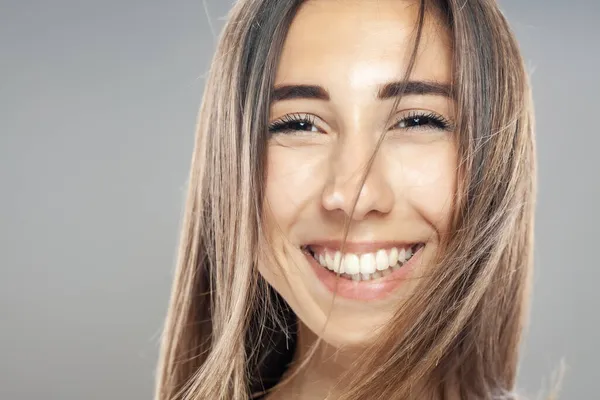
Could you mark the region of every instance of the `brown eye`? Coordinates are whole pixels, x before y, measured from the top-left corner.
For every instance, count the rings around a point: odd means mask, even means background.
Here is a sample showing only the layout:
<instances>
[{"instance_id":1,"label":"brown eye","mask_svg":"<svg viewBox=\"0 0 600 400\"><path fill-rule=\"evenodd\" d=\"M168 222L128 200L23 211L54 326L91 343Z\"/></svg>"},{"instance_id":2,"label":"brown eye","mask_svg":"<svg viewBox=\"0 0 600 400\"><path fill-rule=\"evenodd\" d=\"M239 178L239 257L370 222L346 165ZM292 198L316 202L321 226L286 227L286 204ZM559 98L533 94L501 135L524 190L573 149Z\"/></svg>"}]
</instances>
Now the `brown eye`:
<instances>
[{"instance_id":1,"label":"brown eye","mask_svg":"<svg viewBox=\"0 0 600 400\"><path fill-rule=\"evenodd\" d=\"M449 122L442 116L432 113L424 113L416 112L401 119L394 125L393 129L426 129L449 130L450 126Z\"/></svg>"},{"instance_id":2,"label":"brown eye","mask_svg":"<svg viewBox=\"0 0 600 400\"><path fill-rule=\"evenodd\" d=\"M303 132L322 132L314 123L315 116L298 114L289 114L270 124L269 131L272 134L290 133Z\"/></svg>"},{"instance_id":3,"label":"brown eye","mask_svg":"<svg viewBox=\"0 0 600 400\"><path fill-rule=\"evenodd\" d=\"M309 122L305 121L296 121L294 122L288 122L277 127L271 128L271 132L292 131L307 131L318 132L317 128Z\"/></svg>"}]
</instances>

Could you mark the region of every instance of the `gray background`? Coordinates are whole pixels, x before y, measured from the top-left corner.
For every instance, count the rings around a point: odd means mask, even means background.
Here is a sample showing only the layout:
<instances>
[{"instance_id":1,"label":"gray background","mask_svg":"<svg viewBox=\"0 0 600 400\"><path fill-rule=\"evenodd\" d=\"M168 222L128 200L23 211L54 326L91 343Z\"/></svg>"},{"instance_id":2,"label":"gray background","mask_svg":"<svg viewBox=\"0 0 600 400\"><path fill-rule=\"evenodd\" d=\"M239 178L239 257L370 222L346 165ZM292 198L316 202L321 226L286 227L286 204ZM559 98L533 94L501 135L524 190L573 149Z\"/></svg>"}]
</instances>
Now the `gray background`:
<instances>
[{"instance_id":1,"label":"gray background","mask_svg":"<svg viewBox=\"0 0 600 400\"><path fill-rule=\"evenodd\" d=\"M218 32L231 1L106 0L102 1L66 0L0 0L0 399L151 399L158 335L166 308L197 110L214 41L209 20ZM535 394L564 358L568 367L562 399L598 399L600 319L598 314L600 269L597 261L600 190L599 118L600 90L600 1L502 0L501 5L517 33L531 72L537 109L540 188L537 219L536 274L531 324L524 348L519 384L526 394Z\"/></svg>"}]
</instances>

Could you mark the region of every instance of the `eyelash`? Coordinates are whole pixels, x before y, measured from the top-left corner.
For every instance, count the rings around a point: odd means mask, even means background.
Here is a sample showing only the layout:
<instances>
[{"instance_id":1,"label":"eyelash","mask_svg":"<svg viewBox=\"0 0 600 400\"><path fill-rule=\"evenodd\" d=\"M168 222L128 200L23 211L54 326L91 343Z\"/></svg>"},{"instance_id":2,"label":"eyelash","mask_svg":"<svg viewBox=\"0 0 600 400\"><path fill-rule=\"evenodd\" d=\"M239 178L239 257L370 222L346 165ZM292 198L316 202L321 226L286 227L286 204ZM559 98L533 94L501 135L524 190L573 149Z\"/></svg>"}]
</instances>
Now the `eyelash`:
<instances>
[{"instance_id":1,"label":"eyelash","mask_svg":"<svg viewBox=\"0 0 600 400\"><path fill-rule=\"evenodd\" d=\"M435 129L445 131L451 130L452 124L445 118L437 113L417 111L411 111L410 113L397 121L393 124L392 129L401 129L412 130L427 129L431 126ZM293 124L305 124L309 126L314 126L315 116L310 114L292 113L294 114L288 114L270 124L268 129L271 134L293 134L299 132L314 132L311 130L294 129ZM403 128L397 128L402 122L409 123L409 121L415 122L417 120L426 120L426 125L407 126Z\"/></svg>"},{"instance_id":2,"label":"eyelash","mask_svg":"<svg viewBox=\"0 0 600 400\"><path fill-rule=\"evenodd\" d=\"M438 130L447 131L451 130L452 126L451 122L444 117L436 113L432 112L415 111L411 111L410 113L394 123L393 128L395 128L401 123L410 121L415 122L415 120L420 120L422 119L430 123L426 125L422 125L405 127L404 129L410 130L413 129L428 129L428 126L432 126Z\"/></svg>"},{"instance_id":3,"label":"eyelash","mask_svg":"<svg viewBox=\"0 0 600 400\"><path fill-rule=\"evenodd\" d=\"M302 130L292 128L294 124L305 124L314 126L315 119L315 115L306 114L294 113L292 114L288 114L277 120L273 122L269 125L269 132L272 134L291 133L298 132L302 132Z\"/></svg>"}]
</instances>

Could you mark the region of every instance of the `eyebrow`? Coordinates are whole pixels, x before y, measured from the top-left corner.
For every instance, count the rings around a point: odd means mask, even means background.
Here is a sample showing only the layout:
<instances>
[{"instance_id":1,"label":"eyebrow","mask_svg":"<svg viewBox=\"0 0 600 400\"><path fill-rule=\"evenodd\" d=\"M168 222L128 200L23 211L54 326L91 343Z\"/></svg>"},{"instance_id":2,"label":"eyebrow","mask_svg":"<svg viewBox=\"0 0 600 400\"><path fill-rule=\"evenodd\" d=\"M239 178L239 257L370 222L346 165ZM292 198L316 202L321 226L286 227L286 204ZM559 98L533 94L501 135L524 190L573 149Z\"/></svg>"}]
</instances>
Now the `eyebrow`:
<instances>
[{"instance_id":1,"label":"eyebrow","mask_svg":"<svg viewBox=\"0 0 600 400\"><path fill-rule=\"evenodd\" d=\"M403 82L399 81L385 84L379 90L377 94L377 99L386 99L398 96L402 94L405 95L439 95L447 97L452 97L452 93L450 85L431 81L413 81Z\"/></svg>"},{"instance_id":2,"label":"eyebrow","mask_svg":"<svg viewBox=\"0 0 600 400\"><path fill-rule=\"evenodd\" d=\"M283 85L275 88L272 95L272 102L287 100L298 99L312 99L328 101L331 99L327 90L320 86L314 85Z\"/></svg>"},{"instance_id":3,"label":"eyebrow","mask_svg":"<svg viewBox=\"0 0 600 400\"><path fill-rule=\"evenodd\" d=\"M398 81L388 83L381 86L377 93L377 98L382 100L399 96L400 94L407 95L439 95L449 97L453 96L450 85L431 81L408 81L406 82ZM330 97L329 92L321 86L315 85L284 85L275 87L272 96L272 102L296 99L311 99L329 101Z\"/></svg>"}]
</instances>

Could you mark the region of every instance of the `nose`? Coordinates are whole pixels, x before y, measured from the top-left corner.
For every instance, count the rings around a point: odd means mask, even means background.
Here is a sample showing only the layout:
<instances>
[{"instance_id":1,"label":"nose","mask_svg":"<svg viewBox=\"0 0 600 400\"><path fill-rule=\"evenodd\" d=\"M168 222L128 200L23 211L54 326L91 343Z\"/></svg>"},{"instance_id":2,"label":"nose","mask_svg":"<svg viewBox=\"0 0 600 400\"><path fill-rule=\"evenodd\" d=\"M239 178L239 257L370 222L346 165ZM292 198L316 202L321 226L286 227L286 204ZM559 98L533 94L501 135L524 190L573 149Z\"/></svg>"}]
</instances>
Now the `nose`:
<instances>
[{"instance_id":1,"label":"nose","mask_svg":"<svg viewBox=\"0 0 600 400\"><path fill-rule=\"evenodd\" d=\"M386 174L385 159L379 151L375 154L375 143L368 145L358 140L347 140L343 143L340 143L331 159L330 175L324 188L322 198L322 205L326 210L331 211L339 210L354 220L364 220L368 215L377 214L386 214L392 211L394 203L394 194L389 181L390 174ZM374 159L369 169L367 170L370 159L374 154ZM352 210L355 200L356 204L353 212ZM361 185L363 177L365 182Z\"/></svg>"}]
</instances>

